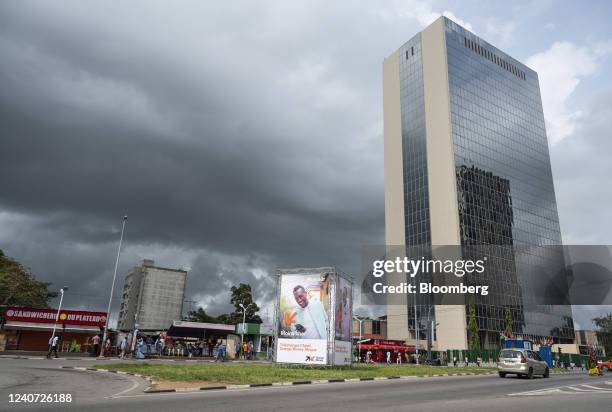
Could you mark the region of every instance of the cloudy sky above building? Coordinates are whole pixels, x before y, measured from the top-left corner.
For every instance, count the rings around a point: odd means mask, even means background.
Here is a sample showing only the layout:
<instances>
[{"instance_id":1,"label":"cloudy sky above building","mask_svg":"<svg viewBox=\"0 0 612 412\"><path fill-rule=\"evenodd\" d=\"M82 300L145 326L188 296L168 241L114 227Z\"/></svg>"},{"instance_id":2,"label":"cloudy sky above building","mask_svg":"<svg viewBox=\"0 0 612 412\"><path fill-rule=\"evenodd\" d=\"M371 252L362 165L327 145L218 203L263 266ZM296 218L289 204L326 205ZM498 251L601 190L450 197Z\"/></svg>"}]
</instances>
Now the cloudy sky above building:
<instances>
[{"instance_id":1,"label":"cloudy sky above building","mask_svg":"<svg viewBox=\"0 0 612 412\"><path fill-rule=\"evenodd\" d=\"M539 72L563 237L565 244L612 244L612 162L608 161L612 148L612 30L609 24L612 7L604 1L587 4L577 2L397 1L363 2L299 2L234 1L230 2L138 2L24 1L0 3L0 248L57 288L68 284L67 307L102 310L106 307L122 216L129 215L119 274L148 257L161 266L190 268L187 299L215 314L229 311L229 287L240 282L250 283L261 306L268 309L272 294L271 275L275 268L335 265L350 273L360 273L362 245L383 243L384 235L382 124L382 59L443 13ZM586 327L595 307L575 312L579 326Z\"/></svg>"}]
</instances>

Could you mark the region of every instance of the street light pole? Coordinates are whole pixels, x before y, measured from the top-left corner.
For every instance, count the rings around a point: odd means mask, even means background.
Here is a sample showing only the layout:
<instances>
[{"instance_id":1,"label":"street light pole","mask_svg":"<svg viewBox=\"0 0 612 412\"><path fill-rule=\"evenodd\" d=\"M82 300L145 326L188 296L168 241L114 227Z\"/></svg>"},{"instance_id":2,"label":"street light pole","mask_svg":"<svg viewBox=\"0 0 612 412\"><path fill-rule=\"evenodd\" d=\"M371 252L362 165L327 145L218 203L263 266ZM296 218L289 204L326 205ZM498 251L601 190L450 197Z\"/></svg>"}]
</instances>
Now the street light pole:
<instances>
[{"instance_id":1,"label":"street light pole","mask_svg":"<svg viewBox=\"0 0 612 412\"><path fill-rule=\"evenodd\" d=\"M431 320L431 309L435 306L431 305L430 305L428 309L427 324L427 358L428 362L431 362L432 360L431 352L432 348L433 336L433 320Z\"/></svg>"},{"instance_id":2,"label":"street light pole","mask_svg":"<svg viewBox=\"0 0 612 412\"><path fill-rule=\"evenodd\" d=\"M418 366L419 362L419 334L418 317L417 312L416 295L414 295L414 302L415 332L415 347L416 363Z\"/></svg>"},{"instance_id":3,"label":"street light pole","mask_svg":"<svg viewBox=\"0 0 612 412\"><path fill-rule=\"evenodd\" d=\"M357 317L353 317L353 319L357 320L359 323L359 333L358 352L359 362L361 362L361 351L362 331L362 323L364 319L362 318Z\"/></svg>"},{"instance_id":4,"label":"street light pole","mask_svg":"<svg viewBox=\"0 0 612 412\"><path fill-rule=\"evenodd\" d=\"M67 288L69 287L65 286L60 289L61 294L59 304L56 316L52 334L51 341L52 342L55 336L56 328L58 322L62 304L64 295L64 292L69 289Z\"/></svg>"},{"instance_id":5,"label":"street light pole","mask_svg":"<svg viewBox=\"0 0 612 412\"><path fill-rule=\"evenodd\" d=\"M117 256L115 264L113 278L110 293L109 301L106 314L106 319L100 353L101 358L104 351L104 347L106 342L111 305L113 296L116 277L121 249L124 232L125 227L127 219L127 214L123 218L122 227L118 249Z\"/></svg>"},{"instance_id":6,"label":"street light pole","mask_svg":"<svg viewBox=\"0 0 612 412\"><path fill-rule=\"evenodd\" d=\"M243 321L241 331L241 343L244 344L244 333L245 329L246 313L246 309L253 303L248 304L246 307L241 303L238 305L242 308L243 312Z\"/></svg>"}]
</instances>

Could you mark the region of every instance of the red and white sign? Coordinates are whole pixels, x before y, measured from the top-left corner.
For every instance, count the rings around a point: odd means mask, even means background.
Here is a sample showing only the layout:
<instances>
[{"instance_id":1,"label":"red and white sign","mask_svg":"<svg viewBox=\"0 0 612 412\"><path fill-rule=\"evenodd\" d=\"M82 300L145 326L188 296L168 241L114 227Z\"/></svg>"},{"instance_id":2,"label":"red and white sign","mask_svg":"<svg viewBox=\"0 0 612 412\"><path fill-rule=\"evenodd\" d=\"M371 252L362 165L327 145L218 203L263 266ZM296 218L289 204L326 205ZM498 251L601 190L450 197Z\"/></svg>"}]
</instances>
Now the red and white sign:
<instances>
[{"instance_id":1,"label":"red and white sign","mask_svg":"<svg viewBox=\"0 0 612 412\"><path fill-rule=\"evenodd\" d=\"M6 321L13 321L37 323L55 323L57 313L57 309L38 309L22 307L7 307L4 312L3 316ZM58 324L93 326L103 327L106 323L106 313L102 312L79 311L65 310L61 310L59 315Z\"/></svg>"},{"instance_id":2,"label":"red and white sign","mask_svg":"<svg viewBox=\"0 0 612 412\"><path fill-rule=\"evenodd\" d=\"M352 343L350 342L336 340L334 343L334 365L350 365L352 360Z\"/></svg>"}]
</instances>

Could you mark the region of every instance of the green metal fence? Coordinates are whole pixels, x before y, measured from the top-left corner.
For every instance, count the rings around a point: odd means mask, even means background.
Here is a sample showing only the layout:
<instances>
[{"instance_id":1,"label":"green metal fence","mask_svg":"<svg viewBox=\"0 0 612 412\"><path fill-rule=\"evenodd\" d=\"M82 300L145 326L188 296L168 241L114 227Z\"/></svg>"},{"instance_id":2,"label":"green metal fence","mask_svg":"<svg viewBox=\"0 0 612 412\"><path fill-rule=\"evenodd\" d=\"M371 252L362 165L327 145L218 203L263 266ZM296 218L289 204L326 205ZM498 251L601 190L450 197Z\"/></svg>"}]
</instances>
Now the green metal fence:
<instances>
[{"instance_id":1,"label":"green metal fence","mask_svg":"<svg viewBox=\"0 0 612 412\"><path fill-rule=\"evenodd\" d=\"M501 349L482 349L480 350L448 350L445 352L439 352L437 357L443 357L445 362L451 364L455 358L456 358L459 363L463 363L467 358L470 363L474 363L478 358L484 363L492 362L491 363L496 362ZM553 358L557 364L561 363L561 366L569 366L573 363L576 367L580 367L588 365L588 355L571 354L563 353L560 356L557 352L553 352ZM606 357L598 357L598 360L606 360Z\"/></svg>"}]
</instances>

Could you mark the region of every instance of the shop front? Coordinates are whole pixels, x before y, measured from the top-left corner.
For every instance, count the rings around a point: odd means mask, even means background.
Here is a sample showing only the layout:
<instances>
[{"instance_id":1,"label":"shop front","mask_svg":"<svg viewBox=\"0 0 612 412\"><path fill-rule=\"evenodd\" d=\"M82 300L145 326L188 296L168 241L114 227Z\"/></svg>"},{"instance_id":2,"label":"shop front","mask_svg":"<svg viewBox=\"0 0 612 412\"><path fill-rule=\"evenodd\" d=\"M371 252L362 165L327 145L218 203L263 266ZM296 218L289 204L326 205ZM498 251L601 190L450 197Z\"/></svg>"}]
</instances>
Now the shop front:
<instances>
[{"instance_id":1,"label":"shop front","mask_svg":"<svg viewBox=\"0 0 612 412\"><path fill-rule=\"evenodd\" d=\"M218 345L223 345L227 347L226 351L228 357L234 358L233 349L239 337L233 334L236 326L232 325L183 321L174 321L168 330L165 337L165 342L164 355L171 356L186 356L209 357L215 357L218 349Z\"/></svg>"},{"instance_id":2,"label":"shop front","mask_svg":"<svg viewBox=\"0 0 612 412\"><path fill-rule=\"evenodd\" d=\"M245 340L243 341L241 347L241 357L246 359L267 358L271 356L270 350L273 346L273 325L266 323L259 324L251 323L239 323L235 325L235 333ZM245 354L245 349L249 350Z\"/></svg>"},{"instance_id":3,"label":"shop front","mask_svg":"<svg viewBox=\"0 0 612 412\"><path fill-rule=\"evenodd\" d=\"M100 312L65 310L61 310L58 318L56 309L40 309L24 307L6 307L2 314L2 325L0 331L0 351L46 351L48 347L48 342L55 326L56 335L60 337L60 352L87 352L91 346L93 336L100 334L106 322L106 313Z\"/></svg>"},{"instance_id":4,"label":"shop front","mask_svg":"<svg viewBox=\"0 0 612 412\"><path fill-rule=\"evenodd\" d=\"M359 358L360 362L387 362L387 353L389 353L391 363L397 363L399 358L401 363L407 363L412 361L411 355L415 350L415 346L405 346L403 341L375 339L367 339L356 345L356 348L359 353Z\"/></svg>"}]
</instances>

